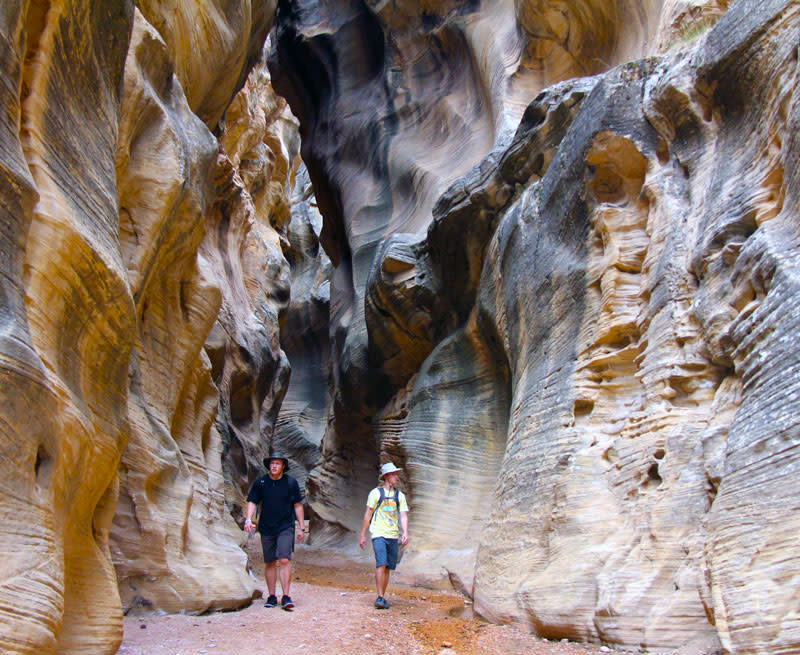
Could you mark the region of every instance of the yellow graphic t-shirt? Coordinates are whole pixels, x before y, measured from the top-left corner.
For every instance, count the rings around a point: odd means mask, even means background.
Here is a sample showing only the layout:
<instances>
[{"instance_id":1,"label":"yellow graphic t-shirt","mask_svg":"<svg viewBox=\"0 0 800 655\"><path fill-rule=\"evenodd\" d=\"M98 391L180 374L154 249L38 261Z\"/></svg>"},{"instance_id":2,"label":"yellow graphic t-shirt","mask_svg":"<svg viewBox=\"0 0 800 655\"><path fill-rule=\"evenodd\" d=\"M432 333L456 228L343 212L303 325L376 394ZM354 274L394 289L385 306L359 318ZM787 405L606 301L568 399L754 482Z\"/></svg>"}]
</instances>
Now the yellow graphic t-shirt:
<instances>
[{"instance_id":1,"label":"yellow graphic t-shirt","mask_svg":"<svg viewBox=\"0 0 800 655\"><path fill-rule=\"evenodd\" d=\"M375 488L370 493L367 500L367 506L375 510L369 529L372 538L383 537L389 539L398 539L400 535L398 510L394 497L394 490L390 491L384 490L384 500L380 507L375 508L381 498L379 488ZM404 493L398 490L399 511L408 512L407 500Z\"/></svg>"}]
</instances>

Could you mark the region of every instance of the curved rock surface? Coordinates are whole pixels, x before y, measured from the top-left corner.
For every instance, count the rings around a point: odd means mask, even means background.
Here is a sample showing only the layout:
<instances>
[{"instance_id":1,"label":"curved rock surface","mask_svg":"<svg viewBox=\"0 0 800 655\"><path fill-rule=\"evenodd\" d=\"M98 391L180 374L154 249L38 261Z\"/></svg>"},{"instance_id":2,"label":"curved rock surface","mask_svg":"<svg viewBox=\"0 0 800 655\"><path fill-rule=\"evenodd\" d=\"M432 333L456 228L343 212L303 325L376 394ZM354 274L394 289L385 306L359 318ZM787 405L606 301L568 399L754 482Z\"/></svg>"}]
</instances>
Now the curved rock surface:
<instances>
[{"instance_id":1,"label":"curved rock surface","mask_svg":"<svg viewBox=\"0 0 800 655\"><path fill-rule=\"evenodd\" d=\"M131 2L3 3L0 13L2 60L2 191L1 364L0 505L3 515L0 578L0 651L12 653L113 652L122 635L116 582L109 552L109 533L117 492L116 468L129 433L126 407L128 358L134 344L135 316L118 239L114 149L121 105L122 74L133 16Z\"/></svg>"},{"instance_id":2,"label":"curved rock surface","mask_svg":"<svg viewBox=\"0 0 800 655\"><path fill-rule=\"evenodd\" d=\"M494 620L522 620L540 635L590 640L658 651L790 652L800 646L794 611L793 486L790 482L799 428L789 409L796 396L798 354L794 278L798 250L795 208L798 6L795 2L723 2L446 3L435 7L381 3L341 7L295 2L280 6L271 65L275 83L300 118L304 152L325 219L322 240L336 267L330 289L334 414L322 443L323 464L308 479L312 509L327 539L353 540L378 460L402 464L412 507L412 539L402 566L431 582L443 577L474 596L477 611Z\"/></svg>"},{"instance_id":3,"label":"curved rock surface","mask_svg":"<svg viewBox=\"0 0 800 655\"><path fill-rule=\"evenodd\" d=\"M467 296L458 314L428 316L432 297L408 299L421 305L397 326L384 326L381 312L374 321L369 314L381 306L379 285L371 284L374 262L383 256L384 240L400 232L422 238L429 226L434 205L446 188L491 152L509 142L529 102L545 87L561 80L603 71L618 63L651 53L660 40L667 42L686 12L709 11L697 3L555 2L525 2L445 3L435 8L415 3L341 3L289 2L279 7L271 63L276 90L287 98L300 121L303 154L325 222L319 239L336 267L331 280L330 333L335 422L323 438L324 464L311 478L310 496L329 524L353 525L353 517L362 503L339 500L364 495L372 485L377 456L359 454L374 451L374 417L416 370L437 342L464 319L472 300ZM416 272L393 255L381 274L410 279ZM477 278L482 260L471 259L470 280ZM448 253L437 268L449 271Z\"/></svg>"},{"instance_id":4,"label":"curved rock surface","mask_svg":"<svg viewBox=\"0 0 800 655\"><path fill-rule=\"evenodd\" d=\"M278 338L278 317L288 302L288 268L279 236L290 218L288 191L299 163L296 122L270 88L262 53L275 5L244 0L196 3L71 2L6 3L0 12L2 62L2 249L0 374L2 378L2 513L0 584L0 651L11 653L113 653L121 640L122 610L199 612L249 603L253 588L235 519L241 513L242 491L260 472L289 372ZM229 437L234 431L249 452L239 460Z\"/></svg>"},{"instance_id":5,"label":"curved rock surface","mask_svg":"<svg viewBox=\"0 0 800 655\"><path fill-rule=\"evenodd\" d=\"M137 11L126 70L126 94L117 150L121 243L137 315L135 347L130 368L129 416L131 421L131 437L120 466L120 496L111 540L124 608L200 611L216 606L234 606L249 599L253 586L243 570L242 554L233 540L233 525L223 503L220 436L213 426L219 392L212 381L210 362L201 347L221 307L221 288L197 253L207 231L203 219L214 199L213 177L218 146L205 124L189 109L180 86L175 81L165 45L151 25Z\"/></svg>"},{"instance_id":6,"label":"curved rock surface","mask_svg":"<svg viewBox=\"0 0 800 655\"><path fill-rule=\"evenodd\" d=\"M291 376L275 420L271 443L274 450L285 453L290 457L291 473L304 488L308 473L321 462L321 444L331 405L331 397L328 384L329 360L328 320L330 306L330 288L331 264L318 242L323 219L319 213L305 166L301 166L295 175L290 214L284 231L283 252L289 264L290 301L280 321L280 345L291 364Z\"/></svg>"},{"instance_id":7,"label":"curved rock surface","mask_svg":"<svg viewBox=\"0 0 800 655\"><path fill-rule=\"evenodd\" d=\"M799 650L795 535L798 369L798 83L799 3L789 0L541 0L422 3L213 0L198 2L22 1L0 7L0 212L0 452L0 651L12 653L114 653L120 641L122 611L201 612L249 603L254 588L239 545L242 498L270 447L285 449L308 493L316 543L352 543L380 461L401 464L412 509L412 539L401 566L427 583L451 583L473 597L478 612L496 621L521 621L538 633L664 652L777 653Z\"/></svg>"}]
</instances>

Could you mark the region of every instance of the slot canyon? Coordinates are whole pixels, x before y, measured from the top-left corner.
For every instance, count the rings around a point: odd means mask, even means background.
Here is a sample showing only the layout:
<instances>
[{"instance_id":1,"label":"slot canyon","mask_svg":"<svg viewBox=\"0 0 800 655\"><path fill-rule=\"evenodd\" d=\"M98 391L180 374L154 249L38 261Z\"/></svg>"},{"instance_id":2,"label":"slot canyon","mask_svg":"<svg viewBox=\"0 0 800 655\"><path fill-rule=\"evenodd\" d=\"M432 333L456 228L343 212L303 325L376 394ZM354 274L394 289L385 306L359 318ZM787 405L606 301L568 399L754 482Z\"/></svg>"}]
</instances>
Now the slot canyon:
<instances>
[{"instance_id":1,"label":"slot canyon","mask_svg":"<svg viewBox=\"0 0 800 655\"><path fill-rule=\"evenodd\" d=\"M285 452L304 493L314 547L346 550L356 542L367 497L383 461L398 464L413 518L401 568L421 585L455 588L490 622L520 624L533 635L663 653L756 655L800 653L800 481L800 368L800 0L13 0L0 3L0 544L0 651L14 655L113 655L120 646L126 612L194 614L243 608L255 598L242 533L247 493L270 451Z\"/></svg>"}]
</instances>

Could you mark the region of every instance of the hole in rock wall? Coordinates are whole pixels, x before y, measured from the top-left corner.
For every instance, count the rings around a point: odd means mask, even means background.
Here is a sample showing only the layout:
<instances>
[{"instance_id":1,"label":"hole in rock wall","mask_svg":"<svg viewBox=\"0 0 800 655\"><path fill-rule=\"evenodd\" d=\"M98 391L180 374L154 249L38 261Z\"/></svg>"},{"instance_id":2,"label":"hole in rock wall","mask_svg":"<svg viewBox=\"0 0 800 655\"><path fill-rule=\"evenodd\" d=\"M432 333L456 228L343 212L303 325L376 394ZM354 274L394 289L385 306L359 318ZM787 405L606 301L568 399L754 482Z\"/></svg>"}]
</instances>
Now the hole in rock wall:
<instances>
[{"instance_id":1,"label":"hole in rock wall","mask_svg":"<svg viewBox=\"0 0 800 655\"><path fill-rule=\"evenodd\" d=\"M586 415L591 413L594 407L594 401L590 399L576 399L574 406L573 411L576 416L581 415Z\"/></svg>"},{"instance_id":2,"label":"hole in rock wall","mask_svg":"<svg viewBox=\"0 0 800 655\"><path fill-rule=\"evenodd\" d=\"M190 317L188 298L191 292L190 286L190 282L182 279L179 284L179 303L182 316L184 320L188 322Z\"/></svg>"},{"instance_id":3,"label":"hole in rock wall","mask_svg":"<svg viewBox=\"0 0 800 655\"><path fill-rule=\"evenodd\" d=\"M52 470L52 458L41 444L37 450L34 467L35 476L37 485L41 487L49 487Z\"/></svg>"},{"instance_id":4,"label":"hole in rock wall","mask_svg":"<svg viewBox=\"0 0 800 655\"><path fill-rule=\"evenodd\" d=\"M659 465L656 463L652 463L647 471L647 477L646 486L655 485L660 485L662 479L659 473Z\"/></svg>"},{"instance_id":5,"label":"hole in rock wall","mask_svg":"<svg viewBox=\"0 0 800 655\"><path fill-rule=\"evenodd\" d=\"M632 141L624 137L607 131L598 133L586 158L588 177L587 188L597 203L605 203L618 205L627 203L638 198L642 189L647 169L647 161Z\"/></svg>"},{"instance_id":6,"label":"hole in rock wall","mask_svg":"<svg viewBox=\"0 0 800 655\"><path fill-rule=\"evenodd\" d=\"M230 394L229 401L231 420L237 428L241 428L252 421L254 414L253 391L253 381L251 376L245 372L237 372L231 377L230 386Z\"/></svg>"},{"instance_id":7,"label":"hole in rock wall","mask_svg":"<svg viewBox=\"0 0 800 655\"><path fill-rule=\"evenodd\" d=\"M659 162L663 165L667 164L670 156L669 145L664 139L660 139L656 149L656 154Z\"/></svg>"}]
</instances>

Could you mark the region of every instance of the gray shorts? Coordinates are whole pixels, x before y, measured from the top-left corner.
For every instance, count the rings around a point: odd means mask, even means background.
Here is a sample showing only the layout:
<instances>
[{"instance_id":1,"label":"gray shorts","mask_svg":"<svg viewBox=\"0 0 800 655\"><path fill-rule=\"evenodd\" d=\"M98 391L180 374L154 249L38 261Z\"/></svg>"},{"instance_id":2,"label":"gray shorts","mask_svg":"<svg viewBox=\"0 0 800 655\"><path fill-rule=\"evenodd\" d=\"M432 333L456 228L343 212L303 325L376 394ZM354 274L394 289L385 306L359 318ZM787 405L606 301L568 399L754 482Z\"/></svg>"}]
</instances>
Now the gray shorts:
<instances>
[{"instance_id":1,"label":"gray shorts","mask_svg":"<svg viewBox=\"0 0 800 655\"><path fill-rule=\"evenodd\" d=\"M294 548L294 526L282 530L278 535L261 535L262 547L264 562L269 563L279 559L291 559Z\"/></svg>"}]
</instances>

